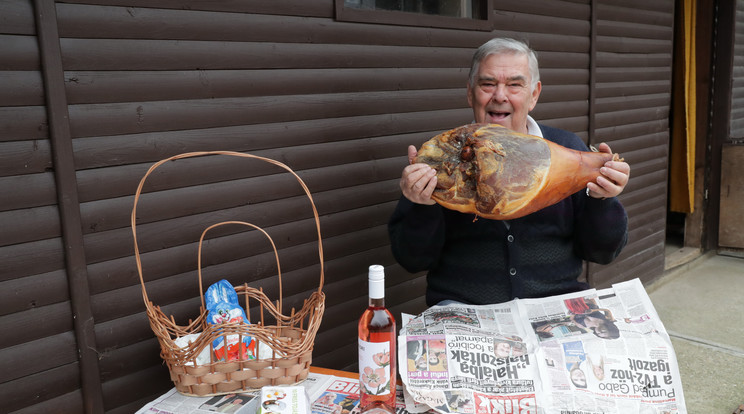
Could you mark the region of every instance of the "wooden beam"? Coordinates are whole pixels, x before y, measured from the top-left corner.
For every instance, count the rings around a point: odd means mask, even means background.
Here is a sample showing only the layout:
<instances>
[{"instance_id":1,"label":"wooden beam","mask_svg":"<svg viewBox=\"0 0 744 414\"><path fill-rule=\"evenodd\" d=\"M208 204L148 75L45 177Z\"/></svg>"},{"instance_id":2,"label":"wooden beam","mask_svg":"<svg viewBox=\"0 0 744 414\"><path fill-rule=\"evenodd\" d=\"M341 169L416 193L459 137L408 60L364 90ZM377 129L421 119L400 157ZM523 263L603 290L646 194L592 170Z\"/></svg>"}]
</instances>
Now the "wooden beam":
<instances>
[{"instance_id":1,"label":"wooden beam","mask_svg":"<svg viewBox=\"0 0 744 414\"><path fill-rule=\"evenodd\" d=\"M104 408L95 339L94 324L90 304L87 269L85 257L72 144L71 139L68 109L64 83L64 72L56 16L56 8L54 0L34 0L34 6L41 59L51 146L62 232L66 258L65 262L74 321L74 328L80 364L80 374L85 413L102 413Z\"/></svg>"},{"instance_id":2,"label":"wooden beam","mask_svg":"<svg viewBox=\"0 0 744 414\"><path fill-rule=\"evenodd\" d=\"M711 118L706 158L706 164L710 167L706 172L704 189L705 217L703 240L703 250L717 249L719 236L721 165L723 143L729 139L730 132L731 90L733 66L733 55L736 12L736 2L726 1L717 1L715 5L713 51L713 78L711 107Z\"/></svg>"}]
</instances>

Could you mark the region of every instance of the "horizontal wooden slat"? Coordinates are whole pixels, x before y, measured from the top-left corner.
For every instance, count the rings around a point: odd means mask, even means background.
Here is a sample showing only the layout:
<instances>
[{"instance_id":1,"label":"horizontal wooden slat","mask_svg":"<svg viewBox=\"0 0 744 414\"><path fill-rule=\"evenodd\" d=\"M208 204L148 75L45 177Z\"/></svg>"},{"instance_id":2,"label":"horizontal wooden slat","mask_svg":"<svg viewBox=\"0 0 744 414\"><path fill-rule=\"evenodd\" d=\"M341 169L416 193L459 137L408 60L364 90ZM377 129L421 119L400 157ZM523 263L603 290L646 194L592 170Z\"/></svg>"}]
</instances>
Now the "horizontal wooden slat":
<instances>
[{"instance_id":1,"label":"horizontal wooden slat","mask_svg":"<svg viewBox=\"0 0 744 414\"><path fill-rule=\"evenodd\" d=\"M517 31L522 30L526 27L530 27L532 32L543 33L548 33L555 35L577 36L579 38L572 44L563 45L568 51L578 43L583 43L587 41L590 30L590 22L586 19L566 18L548 15L544 16L527 13L501 12L496 14L494 24L499 30L512 31Z\"/></svg>"},{"instance_id":2,"label":"horizontal wooden slat","mask_svg":"<svg viewBox=\"0 0 744 414\"><path fill-rule=\"evenodd\" d=\"M14 34L33 35L36 33L35 28L34 15L31 1L17 0L6 0L0 3L0 34Z\"/></svg>"},{"instance_id":3,"label":"horizontal wooden slat","mask_svg":"<svg viewBox=\"0 0 744 414\"><path fill-rule=\"evenodd\" d=\"M71 133L76 138L103 135L131 134L152 131L163 131L183 129L207 128L262 123L285 122L307 119L412 112L427 110L432 111L467 107L466 98L462 90L446 89L440 90L380 92L345 94L305 95L273 97L207 99L180 101L78 105L69 107Z\"/></svg>"},{"instance_id":4,"label":"horizontal wooden slat","mask_svg":"<svg viewBox=\"0 0 744 414\"><path fill-rule=\"evenodd\" d=\"M589 21L591 16L591 12L589 4L580 4L570 1L555 1L547 2L539 0L521 0L518 2L500 2L494 5L496 11L508 11L526 13L533 15L541 15L584 20Z\"/></svg>"},{"instance_id":5,"label":"horizontal wooden slat","mask_svg":"<svg viewBox=\"0 0 744 414\"><path fill-rule=\"evenodd\" d=\"M603 273L604 279L603 285L605 285L631 279L639 276L647 282L651 280L647 277L642 276L653 274L658 271L654 268L663 268L664 262L664 235L663 231L659 231L645 239L635 242L646 246L639 253L635 254L624 261L625 266L612 265L612 270L608 270Z\"/></svg>"},{"instance_id":6,"label":"horizontal wooden slat","mask_svg":"<svg viewBox=\"0 0 744 414\"><path fill-rule=\"evenodd\" d=\"M52 167L50 142L47 140L43 139L41 140L35 140L0 142L0 176L5 176L26 174L44 172ZM8 119L9 124L14 120ZM27 111L17 111L17 113L25 112ZM25 122L17 122L22 125Z\"/></svg>"},{"instance_id":7,"label":"horizontal wooden slat","mask_svg":"<svg viewBox=\"0 0 744 414\"><path fill-rule=\"evenodd\" d=\"M616 140L628 138L632 138L646 134L650 134L662 131L667 131L669 126L668 120L662 119L654 121L649 121L641 123L627 123L624 125L616 125L603 128L597 130L597 136L602 137L606 137L607 140Z\"/></svg>"},{"instance_id":8,"label":"horizontal wooden slat","mask_svg":"<svg viewBox=\"0 0 744 414\"><path fill-rule=\"evenodd\" d=\"M262 161L221 155L195 158L162 165L164 176L151 175L145 183L166 183L173 188L184 188L150 196L148 192L141 194L138 207L140 219L149 221L163 217L174 217L180 215L167 204L180 203L183 207L201 205L197 210L189 210L188 215L208 211L207 203L220 210L243 205L248 202L255 203L292 195L301 194L299 184L289 173ZM383 137L366 140L350 141L338 144L321 144L284 150L257 151L250 154L286 161L298 174L314 193L344 187L359 185L386 179L398 178L405 165L405 150L408 144L419 144L434 134L425 133L409 136ZM81 206L84 233L100 231L128 226L136 185L143 175L129 177L131 192L124 197L87 202ZM127 174L132 168L116 168L99 170L99 181L85 189L93 194L104 193L108 176ZM334 162L345 162L339 165L326 165Z\"/></svg>"},{"instance_id":9,"label":"horizontal wooden slat","mask_svg":"<svg viewBox=\"0 0 744 414\"><path fill-rule=\"evenodd\" d=\"M536 33L529 30L534 27L530 26L523 27L519 30L501 30L498 20L495 24L497 29L492 32L484 34L483 38L478 42L470 45L470 49L473 51L479 46L494 37L504 37L515 38L527 42L530 47L537 52L538 57L541 68L553 67L560 63L558 56L551 57L554 51L556 55L564 55L563 65L570 64L575 61L572 54L588 54L590 49L588 39L580 36L559 36L549 33ZM560 38L560 42L555 40Z\"/></svg>"},{"instance_id":10,"label":"horizontal wooden slat","mask_svg":"<svg viewBox=\"0 0 744 414\"><path fill-rule=\"evenodd\" d=\"M14 380L69 364L76 363L78 354L74 335L72 331L46 337L35 341L28 342L8 348L2 349L4 368L0 372L0 383Z\"/></svg>"},{"instance_id":11,"label":"horizontal wooden slat","mask_svg":"<svg viewBox=\"0 0 744 414\"><path fill-rule=\"evenodd\" d=\"M582 69L575 68L567 69L557 69L541 67L540 70L540 76L543 87L541 95L551 89L564 85L572 85L581 88L588 84L589 76L589 72L588 68Z\"/></svg>"},{"instance_id":12,"label":"horizontal wooden slat","mask_svg":"<svg viewBox=\"0 0 744 414\"><path fill-rule=\"evenodd\" d=\"M597 113L603 113L626 110L636 108L655 108L662 107L670 102L670 95L668 92L668 85L665 85L661 90L667 93L652 93L648 90L630 99L626 96L617 96L613 93L611 97L605 98L596 98L596 107Z\"/></svg>"},{"instance_id":13,"label":"horizontal wooden slat","mask_svg":"<svg viewBox=\"0 0 744 414\"><path fill-rule=\"evenodd\" d=\"M67 281L65 272L61 270L53 272L13 279L0 282L0 301L3 305L0 309L0 315L4 315L32 310L36 308L69 300Z\"/></svg>"},{"instance_id":14,"label":"horizontal wooden slat","mask_svg":"<svg viewBox=\"0 0 744 414\"><path fill-rule=\"evenodd\" d=\"M13 335L3 335L0 339L0 349L7 348L24 343L46 338L72 330L73 317L69 302L59 302L61 303L38 307L18 313L12 313L0 317L0 329L4 332L13 333Z\"/></svg>"},{"instance_id":15,"label":"horizontal wooden slat","mask_svg":"<svg viewBox=\"0 0 744 414\"><path fill-rule=\"evenodd\" d=\"M304 195L297 181L286 172L279 174L233 181L230 183L236 188L248 192L244 195L238 194L230 194L230 190L226 184L213 184L155 193L143 193L140 198L137 211L139 223L144 223L156 220L206 212L213 210L272 200L283 197ZM407 160L402 156L370 161L360 161L351 165L334 166L301 171L297 173L313 193L340 188L372 183L398 178ZM101 214L104 220L108 214L105 209L117 209L123 217L109 217L116 222L111 226L102 226L101 230L123 227L129 223L129 218L133 205L132 198L122 202L117 200L99 203L101 207L94 205L86 206L86 213ZM226 204L213 203L211 208L208 199L202 199L206 195L216 195L223 194ZM176 203L190 203L183 210L175 209L169 204ZM97 227L89 217L86 221L86 227Z\"/></svg>"},{"instance_id":16,"label":"horizontal wooden slat","mask_svg":"<svg viewBox=\"0 0 744 414\"><path fill-rule=\"evenodd\" d=\"M20 106L16 107L0 107L0 141L38 140L39 144L48 137L48 129L46 113L44 106ZM18 165L6 166L3 168L18 172ZM2 39L0 39L0 49L2 46ZM28 172L41 172L37 170Z\"/></svg>"},{"instance_id":17,"label":"horizontal wooden slat","mask_svg":"<svg viewBox=\"0 0 744 414\"><path fill-rule=\"evenodd\" d=\"M133 401L138 400L140 395L150 395L154 391L158 391L164 393L174 386L170 380L167 368L162 364L151 367L139 372L110 381L105 382L102 386L103 395L107 412L111 408L123 406Z\"/></svg>"},{"instance_id":18,"label":"horizontal wooden slat","mask_svg":"<svg viewBox=\"0 0 744 414\"><path fill-rule=\"evenodd\" d=\"M598 104L603 102L599 100L616 97L622 97L630 100L629 96L634 100L642 96L647 95L657 96L661 95L665 96L668 103L670 99L670 82L667 80L661 80L657 81L640 81L604 83L597 83L596 88L596 96L598 100Z\"/></svg>"},{"instance_id":19,"label":"horizontal wooden slat","mask_svg":"<svg viewBox=\"0 0 744 414\"><path fill-rule=\"evenodd\" d=\"M626 0L619 4L610 0L597 3L597 20L603 20L639 23L650 25L673 27L674 23L673 5L669 0L654 2L644 2L641 0L637 0L632 5Z\"/></svg>"},{"instance_id":20,"label":"horizontal wooden slat","mask_svg":"<svg viewBox=\"0 0 744 414\"><path fill-rule=\"evenodd\" d=\"M392 47L373 45L367 46L254 42L226 42L159 40L99 39L62 38L61 45L65 70L173 70L196 69L206 70L227 69L310 68L357 68L361 67L380 68L388 66L386 62L395 61L398 67L468 67L473 48L445 48L404 46Z\"/></svg>"},{"instance_id":21,"label":"horizontal wooden slat","mask_svg":"<svg viewBox=\"0 0 744 414\"><path fill-rule=\"evenodd\" d=\"M138 246L141 253L198 241L202 231L211 225L221 221L238 220L256 224L266 229L278 225L286 226L293 221L310 220L310 204L305 196L294 196L272 202L248 205L169 220L163 219L151 225L137 225ZM323 214L332 215L321 219L323 234L332 235L343 231L345 224L344 220L369 219L369 215L391 214L392 208L388 203L396 201L400 193L397 184L397 179L351 188L347 190L341 189L314 195L314 201ZM129 227L97 233L85 237L86 255L91 266L91 274L105 273L119 266L118 260L107 265L95 265L97 263L130 256L133 252L132 243L132 232ZM229 231L224 229L214 229L207 236L207 240ZM233 226L230 232L244 231L243 227ZM347 212L350 218L336 216Z\"/></svg>"},{"instance_id":22,"label":"horizontal wooden slat","mask_svg":"<svg viewBox=\"0 0 744 414\"><path fill-rule=\"evenodd\" d=\"M603 67L597 68L596 75L596 82L599 84L617 82L662 80L671 82L672 72L670 67L638 67L634 68L622 67ZM670 88L672 83L669 83Z\"/></svg>"},{"instance_id":23,"label":"horizontal wooden slat","mask_svg":"<svg viewBox=\"0 0 744 414\"><path fill-rule=\"evenodd\" d=\"M538 50L537 55L538 53L539 64L541 68L563 69L573 69L577 68L584 69L588 69L590 61L588 51L588 44L586 49L581 48L575 52L557 51L546 51Z\"/></svg>"},{"instance_id":24,"label":"horizontal wooden slat","mask_svg":"<svg viewBox=\"0 0 744 414\"><path fill-rule=\"evenodd\" d=\"M8 35L0 34L0 56L4 56L0 63L0 70L19 71L38 71L40 68L40 62L38 52L38 47L35 36L13 35Z\"/></svg>"},{"instance_id":25,"label":"horizontal wooden slat","mask_svg":"<svg viewBox=\"0 0 744 414\"><path fill-rule=\"evenodd\" d=\"M589 92L589 88L584 85L544 85L539 98L539 104L541 108L550 103L563 103L575 101L588 100ZM586 110L586 106L584 104L584 111ZM551 112L549 110L545 112Z\"/></svg>"},{"instance_id":26,"label":"horizontal wooden slat","mask_svg":"<svg viewBox=\"0 0 744 414\"><path fill-rule=\"evenodd\" d=\"M260 149L281 148L367 138L379 136L421 133L432 136L449 129L472 121L472 110L463 108L453 110L360 116L344 118L311 120L229 127L212 128L204 130L169 131L74 140L78 170L107 166L129 164L120 172L109 173L99 168L94 171L79 171L78 176L80 196L84 201L132 194L142 176L150 165L131 165L139 163L154 162L184 152L215 150L228 150L255 153ZM287 164L294 168L302 169L300 162L308 163L303 160L288 160ZM112 190L111 187L132 189L125 192ZM177 176L168 177L167 182L178 181ZM408 139L415 139L421 135L411 135ZM102 187L108 187L108 192L101 191ZM420 145L423 141L409 143ZM405 155L405 146L400 152ZM158 175L151 180L158 181ZM107 185L101 187L101 180Z\"/></svg>"},{"instance_id":27,"label":"horizontal wooden slat","mask_svg":"<svg viewBox=\"0 0 744 414\"><path fill-rule=\"evenodd\" d=\"M464 87L467 77L467 68L353 68L349 69L315 69L299 70L293 69L249 70L137 71L70 71L65 74L69 102L73 104L156 101L194 99L214 99L232 97L270 96L384 91L457 88L465 94ZM139 88L132 88L133 83L139 84Z\"/></svg>"},{"instance_id":28,"label":"horizontal wooden slat","mask_svg":"<svg viewBox=\"0 0 744 414\"><path fill-rule=\"evenodd\" d=\"M0 177L0 193L3 194L3 201L0 205L0 211L5 211L23 208L28 208L52 205L56 203L56 188L53 175L50 171L46 173L15 175L4 177ZM16 191L20 188L24 189L24 191ZM4 144L0 144L0 148Z\"/></svg>"},{"instance_id":29,"label":"horizontal wooden slat","mask_svg":"<svg viewBox=\"0 0 744 414\"><path fill-rule=\"evenodd\" d=\"M62 240L58 238L50 239L7 246L0 249L0 281L12 280L27 276L40 274L54 271L64 269L64 249Z\"/></svg>"},{"instance_id":30,"label":"horizontal wooden slat","mask_svg":"<svg viewBox=\"0 0 744 414\"><path fill-rule=\"evenodd\" d=\"M0 107L5 106L23 106L44 105L44 95L40 73L36 71L0 71L0 84L4 86L0 90ZM2 20L2 11L0 11L0 20ZM0 21L0 28L2 24Z\"/></svg>"},{"instance_id":31,"label":"horizontal wooden slat","mask_svg":"<svg viewBox=\"0 0 744 414\"><path fill-rule=\"evenodd\" d=\"M220 11L267 14L310 16L333 18L333 4L323 0L284 0L280 2L266 2L262 0L242 0L238 2L230 1L198 0L159 0L157 6L163 8L196 10L207 11ZM152 2L148 0L67 0L68 3L78 3L121 6L144 7L152 7Z\"/></svg>"},{"instance_id":32,"label":"horizontal wooden slat","mask_svg":"<svg viewBox=\"0 0 744 414\"><path fill-rule=\"evenodd\" d=\"M453 31L440 28L399 26L392 32L388 26L373 24L353 24L308 16L269 15L260 13L208 12L191 10L157 9L150 6L146 8L118 7L87 5L59 4L60 36L69 38L128 39L164 39L224 41L238 42L242 41L292 43L383 45L396 46L469 47L480 44L485 34L471 31ZM245 27L252 28L246 32Z\"/></svg>"},{"instance_id":33,"label":"horizontal wooden slat","mask_svg":"<svg viewBox=\"0 0 744 414\"><path fill-rule=\"evenodd\" d=\"M644 201L649 197L653 197L659 194L665 194L666 182L665 180L661 179L664 173L656 173L657 175L655 179L649 179L653 183L648 183L645 185L640 185L639 188L634 189L632 188L627 193L623 193L621 199L624 204L630 205ZM637 179L633 185L637 185L640 181Z\"/></svg>"},{"instance_id":34,"label":"horizontal wooden slat","mask_svg":"<svg viewBox=\"0 0 744 414\"><path fill-rule=\"evenodd\" d=\"M659 231L658 227L649 225L661 219L664 220L666 213L666 196L662 194L632 205L628 206L630 232L632 235L633 240L639 240L652 235ZM634 244L628 247L628 252L634 252L643 250L642 245Z\"/></svg>"},{"instance_id":35,"label":"horizontal wooden slat","mask_svg":"<svg viewBox=\"0 0 744 414\"><path fill-rule=\"evenodd\" d=\"M604 36L627 37L632 38L655 39L664 39L668 40L672 38L673 34L673 27L665 25L649 24L621 21L597 20L597 31Z\"/></svg>"},{"instance_id":36,"label":"horizontal wooden slat","mask_svg":"<svg viewBox=\"0 0 744 414\"><path fill-rule=\"evenodd\" d=\"M596 124L597 128L605 128L609 126L627 124L629 120L633 120L634 123L642 123L649 121L663 120L668 119L669 111L669 106L658 106L660 107L625 110L621 111L616 111L605 113L598 113L596 116Z\"/></svg>"},{"instance_id":37,"label":"horizontal wooden slat","mask_svg":"<svg viewBox=\"0 0 744 414\"><path fill-rule=\"evenodd\" d=\"M540 103L539 111L535 110L535 115L540 119L548 119L564 117L578 116L582 116L588 113L588 100L579 100L577 101L569 101L545 103Z\"/></svg>"},{"instance_id":38,"label":"horizontal wooden slat","mask_svg":"<svg viewBox=\"0 0 744 414\"><path fill-rule=\"evenodd\" d=\"M3 402L3 411L14 412L30 406L34 407L25 412L58 412L79 413L84 412L82 394L79 388L80 381L79 366L76 362L38 373L26 376L12 381L0 383L0 397Z\"/></svg>"},{"instance_id":39,"label":"horizontal wooden slat","mask_svg":"<svg viewBox=\"0 0 744 414\"><path fill-rule=\"evenodd\" d=\"M162 361L160 354L160 346L157 339L154 336L147 340L126 346L114 347L108 349L102 350L99 364L102 382L106 382L114 379L123 377L151 367L160 365Z\"/></svg>"},{"instance_id":40,"label":"horizontal wooden slat","mask_svg":"<svg viewBox=\"0 0 744 414\"><path fill-rule=\"evenodd\" d=\"M657 54L663 54L668 52L669 40L671 36L667 39L648 39L622 38L607 36L597 36L597 47L605 52L618 53L631 53L636 54L640 53ZM671 31L668 33L671 35Z\"/></svg>"},{"instance_id":41,"label":"horizontal wooden slat","mask_svg":"<svg viewBox=\"0 0 744 414\"><path fill-rule=\"evenodd\" d=\"M640 159L642 157L637 157L633 154L634 157L631 166L632 180L637 176L642 176L646 174L650 174L664 169L665 164L668 162L667 158L662 151L662 155L655 158L650 158L653 156L648 156L646 160ZM665 146L661 148L665 150Z\"/></svg>"},{"instance_id":42,"label":"horizontal wooden slat","mask_svg":"<svg viewBox=\"0 0 744 414\"><path fill-rule=\"evenodd\" d=\"M632 68L641 66L652 67L669 67L672 63L672 53L666 53L645 54L641 53L618 53L602 51L597 53L597 68L614 67L627 67Z\"/></svg>"},{"instance_id":43,"label":"horizontal wooden slat","mask_svg":"<svg viewBox=\"0 0 744 414\"><path fill-rule=\"evenodd\" d=\"M6 246L14 244L60 237L61 233L59 222L59 212L56 206L48 206L44 207L28 208L10 211L0 212L0 226L3 230L0 234L0 246Z\"/></svg>"}]
</instances>

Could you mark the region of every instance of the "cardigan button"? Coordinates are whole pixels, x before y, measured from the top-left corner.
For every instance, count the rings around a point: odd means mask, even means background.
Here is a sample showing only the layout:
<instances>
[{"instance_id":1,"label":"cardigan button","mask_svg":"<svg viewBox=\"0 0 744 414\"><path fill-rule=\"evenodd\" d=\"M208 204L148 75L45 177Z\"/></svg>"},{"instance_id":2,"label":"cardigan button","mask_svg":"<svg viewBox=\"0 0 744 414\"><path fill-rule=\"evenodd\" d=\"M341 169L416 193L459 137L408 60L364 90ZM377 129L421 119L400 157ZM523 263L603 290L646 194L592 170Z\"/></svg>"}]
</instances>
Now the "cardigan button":
<instances>
[{"instance_id":1,"label":"cardigan button","mask_svg":"<svg viewBox=\"0 0 744 414\"><path fill-rule=\"evenodd\" d=\"M517 272L515 268L510 268L509 273L512 276L516 275Z\"/></svg>"},{"instance_id":2,"label":"cardigan button","mask_svg":"<svg viewBox=\"0 0 744 414\"><path fill-rule=\"evenodd\" d=\"M514 240L514 236L510 234L510 235L507 236L508 243L509 242L513 242Z\"/></svg>"}]
</instances>

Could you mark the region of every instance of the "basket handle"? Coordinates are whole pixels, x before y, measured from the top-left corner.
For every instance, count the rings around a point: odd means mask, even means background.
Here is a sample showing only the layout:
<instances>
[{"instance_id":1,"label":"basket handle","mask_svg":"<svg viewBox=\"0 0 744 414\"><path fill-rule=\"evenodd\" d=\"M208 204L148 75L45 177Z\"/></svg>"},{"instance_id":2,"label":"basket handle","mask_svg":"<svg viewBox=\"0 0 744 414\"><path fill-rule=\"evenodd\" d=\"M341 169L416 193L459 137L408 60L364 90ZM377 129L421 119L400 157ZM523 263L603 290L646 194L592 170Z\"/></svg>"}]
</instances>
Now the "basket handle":
<instances>
[{"instance_id":1,"label":"basket handle","mask_svg":"<svg viewBox=\"0 0 744 414\"><path fill-rule=\"evenodd\" d=\"M311 194L308 188L304 182L290 167L276 160L250 154L230 151L202 151L200 152L182 153L162 160L152 165L145 174L140 181L135 194L133 207L131 217L131 224L132 230L136 263L141 285L144 300L146 304L149 302L147 295L137 237L136 230L136 217L138 202L142 192L146 179L150 176L153 171L166 162L180 159L197 157L211 155L223 155L257 159L280 167L292 174L302 187L310 201L316 226L318 238L318 250L320 265L320 273L318 293L322 293L322 289L324 282L324 267L322 241L320 229L319 215ZM200 277L200 289L201 287L201 275Z\"/></svg>"},{"instance_id":2,"label":"basket handle","mask_svg":"<svg viewBox=\"0 0 744 414\"><path fill-rule=\"evenodd\" d=\"M227 221L223 222L217 223L206 228L202 233L199 241L198 250L198 274L200 294L203 309L206 309L205 299L203 286L202 269L202 253L203 239L208 231L218 226L230 224L238 224L251 227L263 233L268 239L273 249L276 260L279 286L279 292L278 309L279 313L282 313L282 299L283 301L281 270L277 249L273 240L266 231L255 225L247 222L239 221Z\"/></svg>"}]
</instances>

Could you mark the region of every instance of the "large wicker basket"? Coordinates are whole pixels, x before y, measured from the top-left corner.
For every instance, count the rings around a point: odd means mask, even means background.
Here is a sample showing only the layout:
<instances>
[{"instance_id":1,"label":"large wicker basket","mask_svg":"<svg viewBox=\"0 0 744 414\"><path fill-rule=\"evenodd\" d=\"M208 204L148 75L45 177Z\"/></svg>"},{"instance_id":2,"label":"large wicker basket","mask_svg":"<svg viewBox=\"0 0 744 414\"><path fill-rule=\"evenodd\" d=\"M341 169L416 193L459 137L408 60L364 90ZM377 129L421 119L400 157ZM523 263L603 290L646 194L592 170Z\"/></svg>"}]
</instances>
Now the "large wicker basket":
<instances>
[{"instance_id":1,"label":"large wicker basket","mask_svg":"<svg viewBox=\"0 0 744 414\"><path fill-rule=\"evenodd\" d=\"M289 167L275 160L244 153L223 151L185 153L156 162L142 178L136 191L131 218L135 255L148 319L161 347L161 355L170 372L170 376L179 392L186 395L199 396L217 395L256 389L268 385L296 384L308 377L314 340L322 319L325 304L322 242L318 213L307 186ZM197 317L184 326L177 325L173 316L168 316L148 299L137 239L136 226L137 206L145 181L155 169L167 162L179 159L213 155L251 158L270 163L285 169L295 177L304 190L311 203L318 235L318 249L320 264L319 288L310 294L298 312L293 308L288 316L282 313L282 283L277 250L271 237L260 227L242 221L229 221L217 223L204 230L199 241L198 258L198 274L202 306ZM268 238L276 255L279 287L279 297L276 303L272 302L261 289L256 289L245 284L234 287L252 324L230 324L212 325L207 323L201 265L202 245L206 233L213 228L224 225L235 225L248 226L258 230ZM271 358L241 359L225 361L216 360L212 346L213 340L230 335L249 336L258 340L261 347L271 347ZM191 334L200 334L196 340L183 347L176 346L175 339ZM197 363L196 357L205 349L209 351L210 363ZM249 314L251 306L258 306L259 316ZM264 324L264 319L269 319L271 324Z\"/></svg>"}]
</instances>

